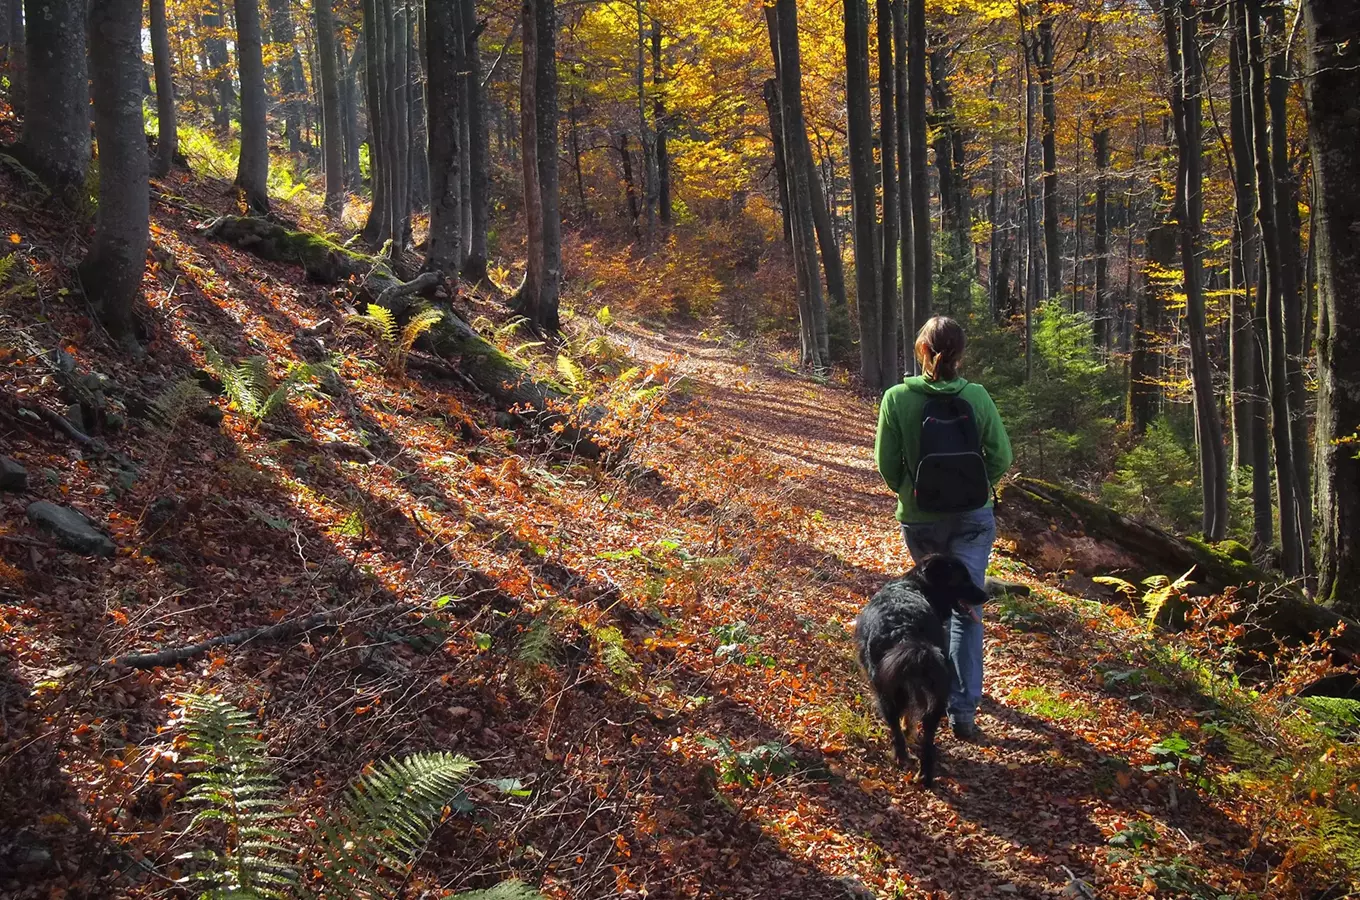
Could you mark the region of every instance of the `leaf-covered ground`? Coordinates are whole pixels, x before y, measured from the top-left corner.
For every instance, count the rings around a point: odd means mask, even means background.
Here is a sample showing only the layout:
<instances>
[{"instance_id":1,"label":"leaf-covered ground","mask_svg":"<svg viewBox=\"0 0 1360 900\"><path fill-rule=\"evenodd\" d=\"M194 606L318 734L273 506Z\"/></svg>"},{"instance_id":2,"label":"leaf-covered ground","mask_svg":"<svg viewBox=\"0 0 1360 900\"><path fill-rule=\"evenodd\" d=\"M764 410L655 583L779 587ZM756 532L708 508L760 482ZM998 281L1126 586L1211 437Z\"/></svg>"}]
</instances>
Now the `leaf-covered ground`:
<instances>
[{"instance_id":1,"label":"leaf-covered ground","mask_svg":"<svg viewBox=\"0 0 1360 900\"><path fill-rule=\"evenodd\" d=\"M18 177L0 174L0 236L23 261L0 287L0 451L27 467L29 491L0 497L0 893L14 897L180 897L178 856L194 846L173 720L177 692L216 690L256 715L297 809L315 812L372 759L420 749L455 750L476 759L485 778L519 780L512 794L480 782L437 831L402 895L432 897L518 875L554 897L775 897L1306 896L1306 871L1271 840L1276 807L1229 786L1200 726L1212 702L1163 673L1156 643L1127 614L1063 596L999 547L998 569L1037 586L1037 597L990 609L983 745L941 737L942 781L929 792L894 767L850 650L849 625L870 592L908 562L870 462L874 409L845 386L798 376L783 351L690 323L658 328L579 313L569 327L594 335L668 391L669 404L634 427L630 464L609 472L525 438L443 365L419 354L405 379L371 363L371 341L343 324L350 291L304 283L299 267L269 263L195 235L204 207L224 208L221 182L176 180L158 186L142 358L120 354L91 322L71 273L87 234L41 208ZM264 354L277 377L292 363L336 354L336 374L259 424L215 398L224 420L193 411L158 422L135 413L203 365L209 344L229 360ZM113 383L95 446L78 445L32 414L65 409L54 349ZM324 612L335 624L294 638L216 649L177 666L129 671L111 660ZM107 531L119 548L112 558L85 558L60 549L23 514L34 499L77 507ZM505 320L493 296L459 300L464 313Z\"/></svg>"}]
</instances>

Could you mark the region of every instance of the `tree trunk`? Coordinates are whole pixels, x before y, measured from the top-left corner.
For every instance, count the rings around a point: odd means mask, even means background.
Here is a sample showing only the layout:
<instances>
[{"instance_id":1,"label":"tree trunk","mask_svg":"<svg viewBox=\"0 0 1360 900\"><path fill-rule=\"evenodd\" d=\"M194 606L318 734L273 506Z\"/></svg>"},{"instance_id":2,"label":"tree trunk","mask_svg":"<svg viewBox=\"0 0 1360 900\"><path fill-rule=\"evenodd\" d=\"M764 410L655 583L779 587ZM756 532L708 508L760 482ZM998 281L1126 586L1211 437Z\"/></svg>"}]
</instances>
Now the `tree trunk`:
<instances>
[{"instance_id":1,"label":"tree trunk","mask_svg":"<svg viewBox=\"0 0 1360 900\"><path fill-rule=\"evenodd\" d=\"M371 204L361 237L368 246L379 246L390 237L390 216L388 212L388 183L389 167L386 157L387 144L385 127L388 118L385 114L384 76L386 48L380 16L381 0L362 0L364 55L364 88L366 96Z\"/></svg>"},{"instance_id":2,"label":"tree trunk","mask_svg":"<svg viewBox=\"0 0 1360 900\"><path fill-rule=\"evenodd\" d=\"M393 140L389 150L389 159L393 164L391 207L392 216L391 229L394 255L402 251L408 246L411 228L412 178L410 103L410 58L412 25L409 8L405 6L403 0L389 0L389 7L394 13L389 34L391 72L389 76L389 92L393 125L389 132Z\"/></svg>"},{"instance_id":3,"label":"tree trunk","mask_svg":"<svg viewBox=\"0 0 1360 900\"><path fill-rule=\"evenodd\" d=\"M1045 300L1062 292L1061 269L1061 246L1059 226L1057 157L1056 152L1056 103L1054 77L1054 52L1053 21L1046 3L1042 3L1038 26L1037 59L1036 63L1040 81L1042 126L1041 135L1043 169L1042 178L1043 226L1046 269L1045 290L1041 297Z\"/></svg>"},{"instance_id":4,"label":"tree trunk","mask_svg":"<svg viewBox=\"0 0 1360 900\"><path fill-rule=\"evenodd\" d=\"M269 165L264 74L259 6L258 0L234 0L237 29L236 47L241 94L241 142L236 185L244 194L247 205L254 213L267 214L270 208L267 187Z\"/></svg>"},{"instance_id":5,"label":"tree trunk","mask_svg":"<svg viewBox=\"0 0 1360 900\"><path fill-rule=\"evenodd\" d=\"M173 68L166 15L165 0L149 0L149 17L151 44L153 52L158 124L157 156L154 165L154 174L160 178L169 174L178 148L178 139L173 78Z\"/></svg>"},{"instance_id":6,"label":"tree trunk","mask_svg":"<svg viewBox=\"0 0 1360 900\"><path fill-rule=\"evenodd\" d=\"M284 135L289 152L298 153L302 151L301 124L299 99L305 88L305 79L302 72L301 59L296 48L296 32L292 20L289 0L268 0L269 30L274 52L277 56L276 71L281 96L280 105L285 122Z\"/></svg>"},{"instance_id":7,"label":"tree trunk","mask_svg":"<svg viewBox=\"0 0 1360 900\"><path fill-rule=\"evenodd\" d=\"M1204 211L1202 163L1202 108L1198 16L1192 0L1179 0L1175 10L1168 4L1164 11L1169 62L1172 78L1172 105L1183 183L1178 189L1176 215L1180 229L1180 245L1191 361L1191 373L1199 450L1203 513L1203 532L1206 540L1221 540L1226 536L1228 511L1225 456L1217 400L1215 396L1207 343L1202 263L1202 238Z\"/></svg>"},{"instance_id":8,"label":"tree trunk","mask_svg":"<svg viewBox=\"0 0 1360 900\"><path fill-rule=\"evenodd\" d=\"M895 97L897 114L898 141L897 145L900 267L900 287L893 296L881 298L883 304L897 303L900 349L893 353L892 382L884 385L885 389L901 380L905 370L911 370L914 355L912 347L918 326L915 315L916 310L914 302L916 254L914 230L911 147L911 128L909 123L906 0L892 0L894 43Z\"/></svg>"},{"instance_id":9,"label":"tree trunk","mask_svg":"<svg viewBox=\"0 0 1360 900\"><path fill-rule=\"evenodd\" d=\"M86 3L81 0L26 0L27 95L25 102L30 114L25 117L18 147L18 157L49 187L65 199L73 200L84 183L91 158L90 123L90 90L87 72L86 47Z\"/></svg>"},{"instance_id":10,"label":"tree trunk","mask_svg":"<svg viewBox=\"0 0 1360 900\"><path fill-rule=\"evenodd\" d=\"M341 124L340 88L334 25L330 0L314 0L321 87L323 157L325 169L325 211L331 218L338 218L343 206L345 189L344 154L344 130Z\"/></svg>"},{"instance_id":11,"label":"tree trunk","mask_svg":"<svg viewBox=\"0 0 1360 900\"><path fill-rule=\"evenodd\" d=\"M555 0L537 0L537 51L536 98L539 184L542 195L543 225L543 278L535 322L555 334L560 328L559 311L561 281L561 214L560 210L558 85L556 47L557 18Z\"/></svg>"},{"instance_id":12,"label":"tree trunk","mask_svg":"<svg viewBox=\"0 0 1360 900\"><path fill-rule=\"evenodd\" d=\"M1109 349L1111 332L1110 325L1112 315L1108 287L1108 186L1110 159L1110 131L1103 114L1097 118L1099 123L1093 134L1094 163L1097 169L1095 194L1093 249L1095 267L1094 290L1094 335L1096 346L1103 351Z\"/></svg>"},{"instance_id":13,"label":"tree trunk","mask_svg":"<svg viewBox=\"0 0 1360 900\"><path fill-rule=\"evenodd\" d=\"M665 75L662 62L662 37L660 23L654 19L650 31L653 74L654 95L653 106L653 122L655 130L655 152L657 172L657 188L659 219L664 224L669 225L673 217L670 176L670 164L667 137L668 126L664 92Z\"/></svg>"},{"instance_id":14,"label":"tree trunk","mask_svg":"<svg viewBox=\"0 0 1360 900\"><path fill-rule=\"evenodd\" d=\"M948 80L951 63L946 47L937 47L928 54L936 136L936 159L939 182L942 230L945 235L949 262L941 274L942 285L947 298L947 311L952 315L956 309L966 308L973 274L969 215L964 178L963 139L954 111Z\"/></svg>"},{"instance_id":15,"label":"tree trunk","mask_svg":"<svg viewBox=\"0 0 1360 900\"><path fill-rule=\"evenodd\" d=\"M1253 293L1261 255L1257 218L1256 180L1252 144L1246 12L1242 1L1231 5L1232 40L1229 65L1230 97L1230 140L1235 209L1232 265L1234 269L1231 338L1235 466L1246 465L1252 468L1253 544L1256 549L1269 548L1273 542L1274 518L1268 438L1268 410L1263 392L1266 384L1260 349L1265 347L1267 337L1263 315L1264 301L1259 291Z\"/></svg>"},{"instance_id":16,"label":"tree trunk","mask_svg":"<svg viewBox=\"0 0 1360 900\"><path fill-rule=\"evenodd\" d=\"M795 0L778 0L775 7L778 25L779 76L786 148L790 155L790 197L794 213L792 221L796 264L803 267L805 280L801 319L803 337L802 364L817 371L826 366L829 347L825 308L818 274L812 187L812 179L816 177L803 112L801 89L801 61L797 27Z\"/></svg>"},{"instance_id":17,"label":"tree trunk","mask_svg":"<svg viewBox=\"0 0 1360 900\"><path fill-rule=\"evenodd\" d=\"M1174 228L1164 224L1150 231L1145 242L1148 274L1144 278L1144 289L1137 305L1133 330L1133 344L1130 362L1128 413L1132 434L1142 436L1156 417L1160 403L1160 386L1162 370L1161 355L1156 348L1162 303L1160 283L1153 273L1169 270L1175 263L1177 236Z\"/></svg>"},{"instance_id":18,"label":"tree trunk","mask_svg":"<svg viewBox=\"0 0 1360 900\"><path fill-rule=\"evenodd\" d=\"M641 240L642 234L642 213L639 195L633 172L631 153L629 149L627 132L620 132L618 148L625 191L625 199L635 240Z\"/></svg>"},{"instance_id":19,"label":"tree trunk","mask_svg":"<svg viewBox=\"0 0 1360 900\"><path fill-rule=\"evenodd\" d=\"M1250 74L1248 81L1251 100L1249 110L1256 174L1257 214L1265 263L1265 274L1262 290L1266 300L1267 363L1264 367L1271 411L1271 432L1279 507L1282 569L1288 576L1303 575L1303 541L1301 536L1292 452L1291 416L1287 375L1283 277L1280 230L1266 116L1266 78L1261 29L1260 0L1245 0Z\"/></svg>"},{"instance_id":20,"label":"tree trunk","mask_svg":"<svg viewBox=\"0 0 1360 900\"><path fill-rule=\"evenodd\" d=\"M0 15L4 20L0 25L0 30L5 36L0 42L5 48L3 72L10 82L8 96L11 107L17 114L23 114L25 107L26 83L26 61L24 15L24 0L6 0L0 7Z\"/></svg>"},{"instance_id":21,"label":"tree trunk","mask_svg":"<svg viewBox=\"0 0 1360 900\"><path fill-rule=\"evenodd\" d=\"M462 50L461 17L459 9L444 0L426 0L425 8L428 123L428 161L430 188L430 219L425 268L456 279L462 249L462 212L457 194L461 167L460 139Z\"/></svg>"},{"instance_id":22,"label":"tree trunk","mask_svg":"<svg viewBox=\"0 0 1360 900\"><path fill-rule=\"evenodd\" d=\"M764 84L763 93L770 125L774 157L775 170L785 242L792 246L791 217L787 157L787 149L784 143L783 120L777 79L767 79Z\"/></svg>"},{"instance_id":23,"label":"tree trunk","mask_svg":"<svg viewBox=\"0 0 1360 900\"><path fill-rule=\"evenodd\" d=\"M224 0L212 0L210 11L203 14L202 21L206 33L205 37L206 53L210 68L209 77L214 87L215 100L212 111L214 127L221 133L226 133L230 126L232 110L236 100L230 68L230 59L223 34L226 29L224 13Z\"/></svg>"},{"instance_id":24,"label":"tree trunk","mask_svg":"<svg viewBox=\"0 0 1360 900\"><path fill-rule=\"evenodd\" d=\"M931 294L933 275L928 187L926 172L927 155L926 78L926 37L925 0L904 0L907 4L906 21L908 39L907 106L910 157L914 286L912 293L914 327L920 328L930 316L933 305Z\"/></svg>"},{"instance_id":25,"label":"tree trunk","mask_svg":"<svg viewBox=\"0 0 1360 900\"><path fill-rule=\"evenodd\" d=\"M469 236L467 258L464 264L464 276L473 283L486 279L489 190L487 158L486 95L482 82L479 40L483 26L477 22L475 0L460 0L465 45L465 61L468 68L468 100L466 113L468 122L468 164L471 211L471 231Z\"/></svg>"},{"instance_id":26,"label":"tree trunk","mask_svg":"<svg viewBox=\"0 0 1360 900\"><path fill-rule=\"evenodd\" d=\"M149 237L149 160L143 125L142 103L144 78L141 43L142 8L140 0L93 0L89 13L90 57L100 171L98 207L93 245L79 268L81 283L108 331L116 338L132 339L132 301L140 295Z\"/></svg>"},{"instance_id":27,"label":"tree trunk","mask_svg":"<svg viewBox=\"0 0 1360 900\"><path fill-rule=\"evenodd\" d=\"M360 42L351 53L349 61L342 71L339 85L341 102L344 158L344 185L347 190L359 190L362 186L362 173L360 163L360 151L361 139L359 128L358 110L359 106L357 81L358 69L363 57Z\"/></svg>"},{"instance_id":28,"label":"tree trunk","mask_svg":"<svg viewBox=\"0 0 1360 900\"><path fill-rule=\"evenodd\" d=\"M844 0L844 14L847 84L847 123L854 237L854 251L860 343L861 377L866 390L877 393L889 386L883 380L882 350L880 344L882 304L895 302L896 292L880 299L876 206L869 74L868 10L867 0Z\"/></svg>"},{"instance_id":29,"label":"tree trunk","mask_svg":"<svg viewBox=\"0 0 1360 900\"><path fill-rule=\"evenodd\" d=\"M1308 50L1308 76L1304 82L1309 108L1309 139L1315 183L1313 212L1318 298L1317 502L1319 535L1318 599L1351 616L1360 613L1360 465L1352 437L1360 424L1360 305L1355 302L1355 289L1360 283L1360 247L1355 238L1360 229L1360 75L1360 6L1323 0L1303 0Z\"/></svg>"},{"instance_id":30,"label":"tree trunk","mask_svg":"<svg viewBox=\"0 0 1360 900\"><path fill-rule=\"evenodd\" d=\"M876 19L878 50L879 142L881 159L880 174L882 189L881 249L875 262L879 266L880 288L878 293L880 314L880 384L886 389L897 381L897 308L899 244L900 212L896 162L898 127L896 119L896 88L892 0L876 0Z\"/></svg>"},{"instance_id":31,"label":"tree trunk","mask_svg":"<svg viewBox=\"0 0 1360 900\"><path fill-rule=\"evenodd\" d=\"M1271 166L1276 192L1277 237L1280 243L1280 267L1285 340L1285 366L1289 401L1291 453L1300 540L1300 554L1304 574L1312 574L1311 546L1313 534L1311 476L1308 442L1307 391L1302 368L1304 338L1302 283L1303 269L1300 247L1300 227L1298 207L1298 180L1289 162L1287 97L1289 89L1288 53L1283 6L1273 3L1266 13L1266 34L1271 43L1269 81L1267 96L1270 113Z\"/></svg>"}]
</instances>

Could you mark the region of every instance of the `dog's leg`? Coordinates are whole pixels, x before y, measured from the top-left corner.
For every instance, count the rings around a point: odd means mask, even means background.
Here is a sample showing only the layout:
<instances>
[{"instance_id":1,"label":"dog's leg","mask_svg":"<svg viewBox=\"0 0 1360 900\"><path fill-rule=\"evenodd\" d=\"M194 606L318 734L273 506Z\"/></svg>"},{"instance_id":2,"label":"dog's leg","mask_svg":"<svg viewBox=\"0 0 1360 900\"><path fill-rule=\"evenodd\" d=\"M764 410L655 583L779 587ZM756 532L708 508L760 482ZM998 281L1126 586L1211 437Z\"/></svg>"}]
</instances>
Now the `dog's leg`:
<instances>
[{"instance_id":1,"label":"dog's leg","mask_svg":"<svg viewBox=\"0 0 1360 900\"><path fill-rule=\"evenodd\" d=\"M928 711L922 719L918 754L920 758L921 766L920 773L923 784L928 787L932 786L934 781L936 759L935 736L944 714L943 708Z\"/></svg>"},{"instance_id":2,"label":"dog's leg","mask_svg":"<svg viewBox=\"0 0 1360 900\"><path fill-rule=\"evenodd\" d=\"M880 711L890 731L896 763L904 768L910 760L902 727L903 710L890 701L880 697L879 702Z\"/></svg>"}]
</instances>

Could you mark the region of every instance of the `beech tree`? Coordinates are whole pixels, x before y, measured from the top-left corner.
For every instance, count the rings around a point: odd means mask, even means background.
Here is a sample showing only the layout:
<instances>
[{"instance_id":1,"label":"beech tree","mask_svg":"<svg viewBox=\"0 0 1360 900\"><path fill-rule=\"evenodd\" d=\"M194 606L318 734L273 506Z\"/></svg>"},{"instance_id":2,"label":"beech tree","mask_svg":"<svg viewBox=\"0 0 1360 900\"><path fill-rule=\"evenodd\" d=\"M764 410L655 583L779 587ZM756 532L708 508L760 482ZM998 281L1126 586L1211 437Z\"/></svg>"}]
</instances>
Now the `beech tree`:
<instances>
[{"instance_id":1,"label":"beech tree","mask_svg":"<svg viewBox=\"0 0 1360 900\"><path fill-rule=\"evenodd\" d=\"M153 52L158 125L157 155L154 166L154 174L163 177L169 173L178 149L178 137L173 76L173 68L166 15L165 0L149 0L150 35Z\"/></svg>"},{"instance_id":2,"label":"beech tree","mask_svg":"<svg viewBox=\"0 0 1360 900\"><path fill-rule=\"evenodd\" d=\"M99 153L100 180L94 240L79 270L82 285L108 331L116 338L132 339L132 303L140 295L149 237L149 159L143 127L142 103L144 74L141 57L141 0L92 0L89 12L90 53L95 123Z\"/></svg>"},{"instance_id":3,"label":"beech tree","mask_svg":"<svg viewBox=\"0 0 1360 900\"><path fill-rule=\"evenodd\" d=\"M252 212L266 214L270 208L267 185L269 166L267 117L260 17L258 0L234 0L237 31L236 49L241 90L241 129L240 154L235 184L244 194L246 203Z\"/></svg>"},{"instance_id":4,"label":"beech tree","mask_svg":"<svg viewBox=\"0 0 1360 900\"><path fill-rule=\"evenodd\" d=\"M26 108L36 113L25 117L17 150L20 159L52 189L71 200L86 178L91 156L90 125L90 91L86 55L86 4L81 0L25 0L26 65Z\"/></svg>"}]
</instances>

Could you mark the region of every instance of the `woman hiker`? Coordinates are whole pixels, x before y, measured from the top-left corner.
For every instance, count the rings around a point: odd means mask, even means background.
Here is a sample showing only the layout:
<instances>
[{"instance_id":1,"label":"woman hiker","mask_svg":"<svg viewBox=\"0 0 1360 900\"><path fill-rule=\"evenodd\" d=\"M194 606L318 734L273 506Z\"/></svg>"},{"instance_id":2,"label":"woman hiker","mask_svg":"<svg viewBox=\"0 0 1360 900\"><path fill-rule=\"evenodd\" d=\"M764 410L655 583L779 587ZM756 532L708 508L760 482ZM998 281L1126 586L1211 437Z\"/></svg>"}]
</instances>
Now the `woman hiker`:
<instances>
[{"instance_id":1,"label":"woman hiker","mask_svg":"<svg viewBox=\"0 0 1360 900\"><path fill-rule=\"evenodd\" d=\"M962 560L978 586L985 588L987 566L996 532L993 507L995 486L1013 463L1011 444L992 398L980 384L971 383L959 375L966 342L963 328L952 318L936 316L925 323L916 337L915 354L924 375L910 377L889 389L882 398L875 449L878 472L898 497L896 516L911 557L918 563L931 554L948 553ZM950 665L953 673L948 715L953 734L966 741L979 739L975 718L982 692L983 654L982 606L977 606L972 617L955 612L948 624Z\"/></svg>"}]
</instances>

